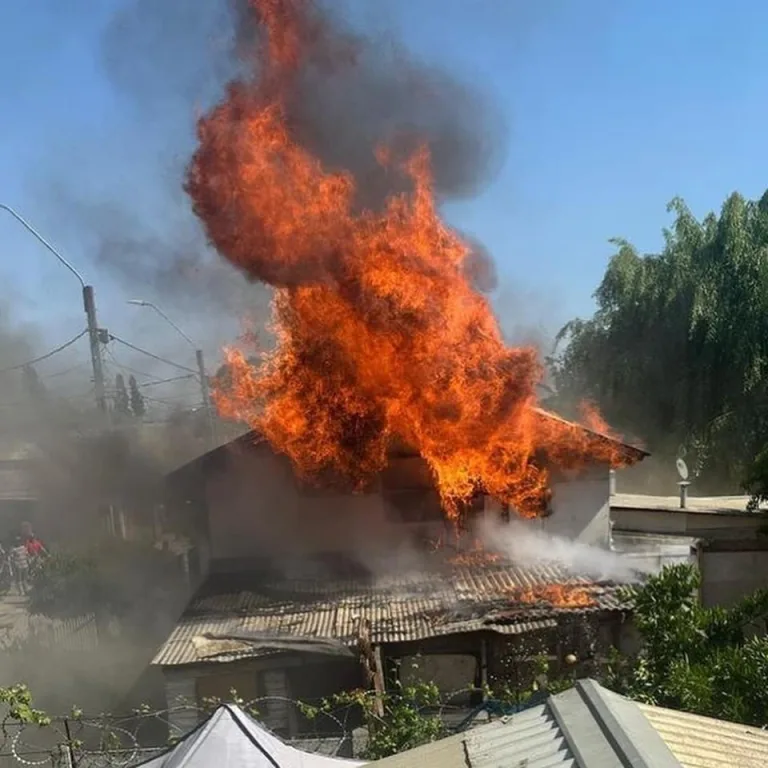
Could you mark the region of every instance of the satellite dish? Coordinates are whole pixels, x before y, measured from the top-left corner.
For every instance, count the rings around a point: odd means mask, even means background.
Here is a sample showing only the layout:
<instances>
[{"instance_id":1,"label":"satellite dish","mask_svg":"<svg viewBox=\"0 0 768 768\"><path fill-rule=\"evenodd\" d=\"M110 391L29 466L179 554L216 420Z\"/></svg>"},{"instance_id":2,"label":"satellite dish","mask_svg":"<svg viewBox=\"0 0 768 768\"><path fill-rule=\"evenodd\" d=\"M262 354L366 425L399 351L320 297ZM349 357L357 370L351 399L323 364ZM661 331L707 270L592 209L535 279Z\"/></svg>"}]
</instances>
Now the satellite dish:
<instances>
[{"instance_id":1,"label":"satellite dish","mask_svg":"<svg viewBox=\"0 0 768 768\"><path fill-rule=\"evenodd\" d=\"M679 475L682 481L687 481L689 476L689 471L686 463L683 458L676 458L676 468Z\"/></svg>"}]
</instances>

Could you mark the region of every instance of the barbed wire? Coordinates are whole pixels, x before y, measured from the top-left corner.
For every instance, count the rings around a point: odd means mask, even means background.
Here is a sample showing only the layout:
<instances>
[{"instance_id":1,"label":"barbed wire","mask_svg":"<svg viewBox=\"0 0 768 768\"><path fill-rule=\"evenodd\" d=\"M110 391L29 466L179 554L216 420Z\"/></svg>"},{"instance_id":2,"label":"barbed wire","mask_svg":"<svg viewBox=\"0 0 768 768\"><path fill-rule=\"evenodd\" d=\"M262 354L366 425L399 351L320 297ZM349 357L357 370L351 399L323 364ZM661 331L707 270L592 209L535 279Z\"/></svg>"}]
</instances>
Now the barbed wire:
<instances>
[{"instance_id":1,"label":"barbed wire","mask_svg":"<svg viewBox=\"0 0 768 768\"><path fill-rule=\"evenodd\" d=\"M260 726L285 743L309 753L350 757L365 746L364 728L359 706L352 703L341 704L335 709L319 709L327 700L298 699L280 696L261 696L250 700L212 701L205 705L194 704L181 699L174 706L157 710L141 707L126 715L85 715L81 713L52 718L49 725L19 722L8 715L0 722L0 759L9 758L22 766L60 766L70 768L124 768L172 749L196 724L212 714L220 703L234 703L259 722ZM473 710L465 704L452 703L458 697L487 694L487 690L467 686L442 695L439 701L415 708L425 715L438 718L448 724ZM302 724L300 731L293 738L286 738L269 727L275 712L293 708L293 713L282 715ZM312 716L307 715L308 708L316 709Z\"/></svg>"}]
</instances>

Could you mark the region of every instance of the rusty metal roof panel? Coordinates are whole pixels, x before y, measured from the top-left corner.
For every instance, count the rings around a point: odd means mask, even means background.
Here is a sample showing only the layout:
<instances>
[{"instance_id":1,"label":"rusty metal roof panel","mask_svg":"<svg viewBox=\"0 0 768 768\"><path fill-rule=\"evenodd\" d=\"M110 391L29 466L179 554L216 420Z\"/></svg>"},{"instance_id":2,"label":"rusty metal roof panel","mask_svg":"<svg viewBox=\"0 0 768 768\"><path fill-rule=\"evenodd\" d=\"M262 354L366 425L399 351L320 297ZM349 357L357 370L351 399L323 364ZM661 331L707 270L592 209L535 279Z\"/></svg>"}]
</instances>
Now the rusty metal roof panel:
<instances>
[{"instance_id":1,"label":"rusty metal roof panel","mask_svg":"<svg viewBox=\"0 0 768 768\"><path fill-rule=\"evenodd\" d=\"M356 641L362 621L368 622L373 643L410 642L438 636L478 631L518 634L557 626L557 616L624 609L615 585L601 584L567 577L562 570L548 565L528 570L495 564L457 567L446 573L427 573L372 582L296 580L288 581L262 581L257 590L242 590L195 597L153 661L154 665L176 665L260 655L265 649L264 642L224 641L227 636L263 635L333 639L349 645ZM575 586L589 594L590 605L563 607L547 602L546 595L535 603L521 599L517 591L531 587L563 584Z\"/></svg>"}]
</instances>

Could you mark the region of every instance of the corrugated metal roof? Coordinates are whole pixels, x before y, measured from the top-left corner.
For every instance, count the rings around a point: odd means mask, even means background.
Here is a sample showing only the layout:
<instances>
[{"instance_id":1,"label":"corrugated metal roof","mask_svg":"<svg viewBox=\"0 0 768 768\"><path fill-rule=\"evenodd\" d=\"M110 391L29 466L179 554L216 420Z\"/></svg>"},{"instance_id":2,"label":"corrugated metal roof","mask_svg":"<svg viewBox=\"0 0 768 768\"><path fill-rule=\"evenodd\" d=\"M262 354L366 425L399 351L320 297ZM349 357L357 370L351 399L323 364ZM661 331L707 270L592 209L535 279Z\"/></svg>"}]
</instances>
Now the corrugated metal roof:
<instances>
[{"instance_id":1,"label":"corrugated metal roof","mask_svg":"<svg viewBox=\"0 0 768 768\"><path fill-rule=\"evenodd\" d=\"M487 768L499 766L525 766L531 768L612 768L619 766L642 768L762 768L768 764L768 732L760 729L634 702L607 690L592 680L581 680L572 689L551 697L543 704L488 725L372 763L383 768Z\"/></svg>"},{"instance_id":2,"label":"corrugated metal roof","mask_svg":"<svg viewBox=\"0 0 768 768\"><path fill-rule=\"evenodd\" d=\"M646 705L637 705L680 762L684 768L762 768L768 765L768 734L765 730L668 709Z\"/></svg>"},{"instance_id":3,"label":"corrugated metal roof","mask_svg":"<svg viewBox=\"0 0 768 768\"><path fill-rule=\"evenodd\" d=\"M546 703L487 725L369 764L387 768L503 768L518 766L529 768L615 768L620 765L635 768L679 768L680 763L639 711L636 704L606 690L592 680L578 681L574 688L549 698Z\"/></svg>"},{"instance_id":4,"label":"corrugated metal roof","mask_svg":"<svg viewBox=\"0 0 768 768\"><path fill-rule=\"evenodd\" d=\"M546 705L540 705L505 719L398 754L370 764L388 768L410 768L414 766L421 768L495 768L511 766L524 766L528 768L579 768L577 763L558 724L548 711Z\"/></svg>"},{"instance_id":5,"label":"corrugated metal roof","mask_svg":"<svg viewBox=\"0 0 768 768\"><path fill-rule=\"evenodd\" d=\"M203 592L193 600L152 663L159 665L179 665L207 661L231 661L262 654L265 643L247 642L243 635L333 638L348 644L356 642L361 621L368 621L373 643L413 641L436 636L484 630L508 634L517 634L556 626L558 615L625 609L617 593L617 586L571 577L558 567L545 565L531 569L500 565L454 567L451 571L411 573L373 583L350 581L325 582L317 580L260 582L257 588L207 595ZM593 601L588 606L560 607L546 601L521 603L518 590L568 584L585 591Z\"/></svg>"}]
</instances>

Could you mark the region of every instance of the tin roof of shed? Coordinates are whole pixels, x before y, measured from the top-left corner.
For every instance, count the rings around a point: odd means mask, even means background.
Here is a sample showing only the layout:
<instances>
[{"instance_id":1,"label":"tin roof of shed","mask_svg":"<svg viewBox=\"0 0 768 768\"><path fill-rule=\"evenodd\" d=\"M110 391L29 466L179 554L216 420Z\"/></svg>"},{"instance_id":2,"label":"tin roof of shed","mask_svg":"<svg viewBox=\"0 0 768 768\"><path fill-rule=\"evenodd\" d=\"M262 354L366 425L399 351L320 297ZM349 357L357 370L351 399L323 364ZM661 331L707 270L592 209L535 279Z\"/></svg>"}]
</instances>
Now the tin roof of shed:
<instances>
[{"instance_id":1,"label":"tin roof of shed","mask_svg":"<svg viewBox=\"0 0 768 768\"><path fill-rule=\"evenodd\" d=\"M361 621L369 622L372 643L412 642L432 637L479 631L518 634L556 626L561 617L596 612L626 610L615 584L573 577L553 564L527 568L498 564L475 566L455 566L448 571L414 572L372 582L357 580L330 581L306 580L258 581L253 588L207 593L204 589L191 603L153 661L155 665L170 666L210 662L226 662L273 653L292 638L334 640L344 647L356 643ZM535 603L519 601L519 589L558 585L585 589L591 599L590 606L560 607L544 600Z\"/></svg>"},{"instance_id":2,"label":"tin roof of shed","mask_svg":"<svg viewBox=\"0 0 768 768\"><path fill-rule=\"evenodd\" d=\"M635 703L604 688L592 680L579 680L573 688L548 698L545 703L491 723L369 764L383 768L495 768L499 766L526 766L530 768L612 768L619 766L638 768L681 768L690 764L681 762ZM716 763L696 763L689 765L706 766Z\"/></svg>"},{"instance_id":3,"label":"tin roof of shed","mask_svg":"<svg viewBox=\"0 0 768 768\"><path fill-rule=\"evenodd\" d=\"M573 688L548 698L545 703L491 723L369 764L383 768L494 768L498 766L526 766L530 768L612 768L617 765L637 768L762 768L768 764L768 733L761 729L635 702L606 689L593 680L579 680Z\"/></svg>"}]
</instances>

